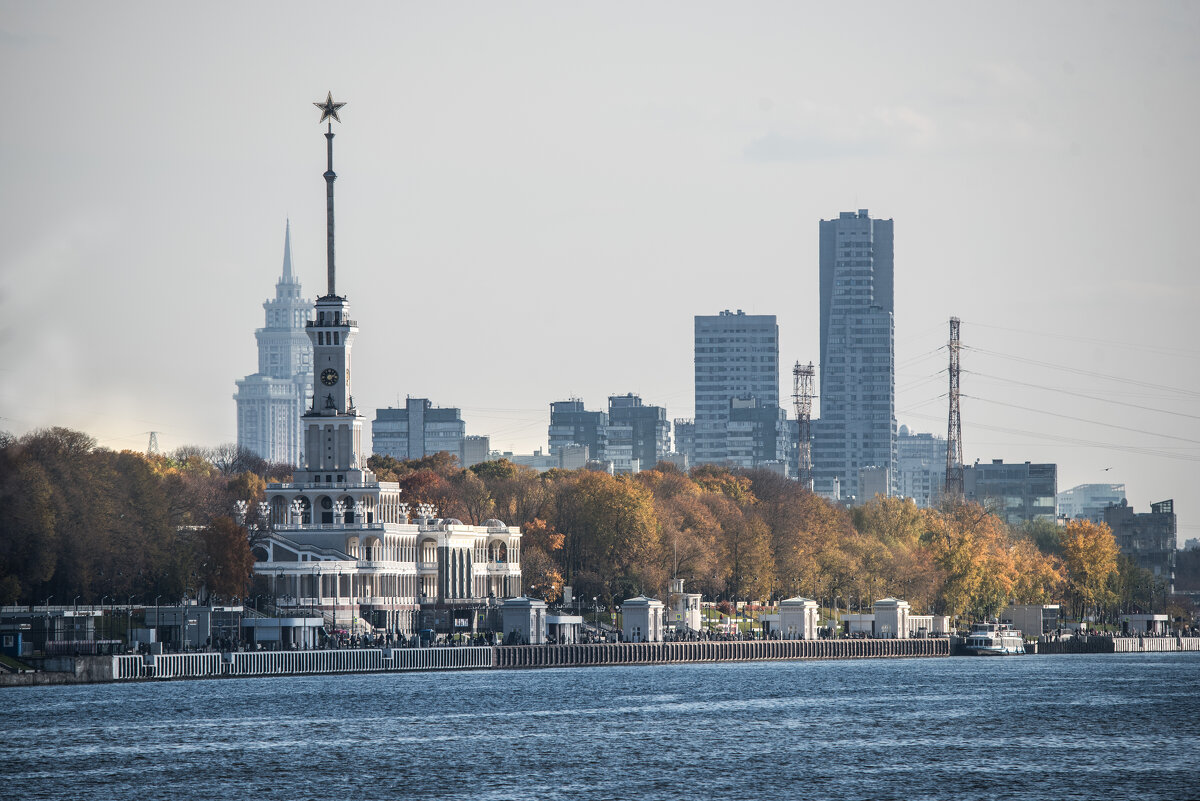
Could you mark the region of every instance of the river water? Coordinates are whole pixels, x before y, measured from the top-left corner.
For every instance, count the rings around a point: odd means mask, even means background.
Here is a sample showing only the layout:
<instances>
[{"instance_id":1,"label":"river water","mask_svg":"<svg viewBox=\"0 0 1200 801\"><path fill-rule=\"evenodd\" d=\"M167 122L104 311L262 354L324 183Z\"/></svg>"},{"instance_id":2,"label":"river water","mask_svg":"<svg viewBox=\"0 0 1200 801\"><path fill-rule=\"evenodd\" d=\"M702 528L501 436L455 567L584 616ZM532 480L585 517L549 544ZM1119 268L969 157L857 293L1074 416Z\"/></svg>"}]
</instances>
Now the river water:
<instances>
[{"instance_id":1,"label":"river water","mask_svg":"<svg viewBox=\"0 0 1200 801\"><path fill-rule=\"evenodd\" d=\"M1023 799L1183 799L1200 797L1200 653L748 663L194 681L4 689L0 694L0 797L40 799L248 799L439 798L462 799Z\"/></svg>"}]
</instances>

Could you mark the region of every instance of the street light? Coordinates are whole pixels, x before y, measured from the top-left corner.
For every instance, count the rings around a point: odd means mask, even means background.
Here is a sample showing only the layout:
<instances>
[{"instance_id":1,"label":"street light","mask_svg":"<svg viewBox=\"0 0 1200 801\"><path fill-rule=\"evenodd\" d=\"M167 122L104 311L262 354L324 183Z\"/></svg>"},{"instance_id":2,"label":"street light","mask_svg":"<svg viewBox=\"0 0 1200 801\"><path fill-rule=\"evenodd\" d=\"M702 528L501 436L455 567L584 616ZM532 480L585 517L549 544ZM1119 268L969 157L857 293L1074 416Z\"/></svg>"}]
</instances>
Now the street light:
<instances>
[{"instance_id":1,"label":"street light","mask_svg":"<svg viewBox=\"0 0 1200 801\"><path fill-rule=\"evenodd\" d=\"M132 609L132 600L137 595L130 595L127 599L127 618L126 641L127 645L131 641Z\"/></svg>"},{"instance_id":2,"label":"street light","mask_svg":"<svg viewBox=\"0 0 1200 801\"><path fill-rule=\"evenodd\" d=\"M101 618L101 632L103 635L104 623L104 609L105 601L111 596L105 595L102 598L100 606L101 606L102 617Z\"/></svg>"}]
</instances>

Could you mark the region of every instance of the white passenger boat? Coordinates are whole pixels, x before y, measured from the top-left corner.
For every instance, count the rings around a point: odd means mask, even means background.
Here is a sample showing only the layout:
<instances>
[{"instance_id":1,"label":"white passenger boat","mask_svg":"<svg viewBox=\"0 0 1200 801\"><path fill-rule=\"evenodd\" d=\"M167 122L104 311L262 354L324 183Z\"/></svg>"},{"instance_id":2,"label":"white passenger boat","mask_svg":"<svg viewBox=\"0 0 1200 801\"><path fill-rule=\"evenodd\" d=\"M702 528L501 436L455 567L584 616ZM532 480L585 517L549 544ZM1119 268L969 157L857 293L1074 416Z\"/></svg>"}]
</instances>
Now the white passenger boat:
<instances>
[{"instance_id":1,"label":"white passenger boat","mask_svg":"<svg viewBox=\"0 0 1200 801\"><path fill-rule=\"evenodd\" d=\"M1024 642L1021 632L1007 625L993 622L974 624L965 642L965 650L968 654L977 655L1019 655L1025 653Z\"/></svg>"}]
</instances>

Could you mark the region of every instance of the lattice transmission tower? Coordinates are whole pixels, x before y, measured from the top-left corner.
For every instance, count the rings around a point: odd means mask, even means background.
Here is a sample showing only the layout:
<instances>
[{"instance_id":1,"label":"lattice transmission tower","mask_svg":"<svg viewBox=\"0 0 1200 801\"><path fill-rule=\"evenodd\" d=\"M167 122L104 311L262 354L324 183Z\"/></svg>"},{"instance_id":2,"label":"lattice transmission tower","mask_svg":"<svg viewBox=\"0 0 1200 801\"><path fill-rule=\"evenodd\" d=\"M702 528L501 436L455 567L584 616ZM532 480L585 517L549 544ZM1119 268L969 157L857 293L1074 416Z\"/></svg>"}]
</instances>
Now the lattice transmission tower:
<instances>
[{"instance_id":1,"label":"lattice transmission tower","mask_svg":"<svg viewBox=\"0 0 1200 801\"><path fill-rule=\"evenodd\" d=\"M151 431L149 434L149 439L147 449L147 455L155 455L159 453L159 446L157 436L157 432Z\"/></svg>"},{"instance_id":2,"label":"lattice transmission tower","mask_svg":"<svg viewBox=\"0 0 1200 801\"><path fill-rule=\"evenodd\" d=\"M811 424L813 399L815 398L814 383L815 370L813 364L802 365L797 361L794 368L794 389L793 398L798 426L798 479L803 487L811 491L813 486L811 442Z\"/></svg>"},{"instance_id":3,"label":"lattice transmission tower","mask_svg":"<svg viewBox=\"0 0 1200 801\"><path fill-rule=\"evenodd\" d=\"M960 319L953 316L950 320L949 361L949 407L945 487L944 494L946 498L961 499L964 494L963 459L960 405Z\"/></svg>"}]
</instances>

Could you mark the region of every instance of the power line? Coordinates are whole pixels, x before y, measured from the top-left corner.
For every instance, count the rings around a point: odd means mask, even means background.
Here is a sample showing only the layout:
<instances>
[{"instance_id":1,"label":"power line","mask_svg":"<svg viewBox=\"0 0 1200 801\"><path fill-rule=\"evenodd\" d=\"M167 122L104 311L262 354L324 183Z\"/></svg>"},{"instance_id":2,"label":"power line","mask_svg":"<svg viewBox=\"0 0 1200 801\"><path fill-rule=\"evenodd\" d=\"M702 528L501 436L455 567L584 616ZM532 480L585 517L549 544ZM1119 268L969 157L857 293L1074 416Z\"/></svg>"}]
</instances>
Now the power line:
<instances>
[{"instance_id":1,"label":"power line","mask_svg":"<svg viewBox=\"0 0 1200 801\"><path fill-rule=\"evenodd\" d=\"M1191 390L1146 382L1142 382L1120 376L1089 371L1065 365L1060 365L1002 353L972 346L965 347L970 351L1043 367L1050 369L1112 381L1157 389L1193 397L1200 397L1200 392Z\"/></svg>"},{"instance_id":2,"label":"power line","mask_svg":"<svg viewBox=\"0 0 1200 801\"><path fill-rule=\"evenodd\" d=\"M1103 398L1076 392L1069 390L1045 386L971 371L966 371L973 375L999 381L1047 391L1055 392L1100 402L1104 402L1128 407L1146 411L1155 412L1200 420L1200 415L1191 414L1156 408L1115 400L1108 398Z\"/></svg>"},{"instance_id":3,"label":"power line","mask_svg":"<svg viewBox=\"0 0 1200 801\"><path fill-rule=\"evenodd\" d=\"M1046 415L1088 424L1135 433L1153 436L1200 445L1200 440L1193 439L1101 422L1058 413L1040 409L1013 404L977 396L966 396L978 401Z\"/></svg>"},{"instance_id":4,"label":"power line","mask_svg":"<svg viewBox=\"0 0 1200 801\"><path fill-rule=\"evenodd\" d=\"M1167 450L1102 442L1058 435L977 423L973 423L971 427L991 431L1026 436L1045 441L1051 441L1087 447L1100 448L1148 456L1195 462L1200 462L1200 454L1172 453ZM922 419L939 420L944 418L907 411L908 416Z\"/></svg>"},{"instance_id":5,"label":"power line","mask_svg":"<svg viewBox=\"0 0 1200 801\"><path fill-rule=\"evenodd\" d=\"M1200 351L1188 349L1157 345L1150 345L1089 337L1067 334L1042 332L1024 329L992 325L971 321L971 325L978 327L1024 334L1056 340L1072 340L1088 344L1100 344L1159 353L1167 355L1182 355L1196 358L1200 358Z\"/></svg>"}]
</instances>

